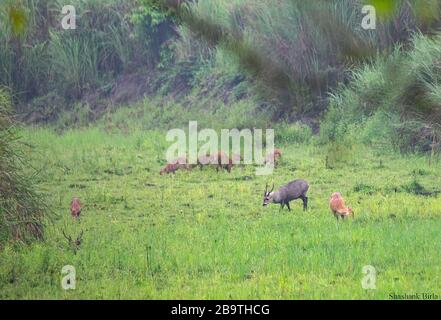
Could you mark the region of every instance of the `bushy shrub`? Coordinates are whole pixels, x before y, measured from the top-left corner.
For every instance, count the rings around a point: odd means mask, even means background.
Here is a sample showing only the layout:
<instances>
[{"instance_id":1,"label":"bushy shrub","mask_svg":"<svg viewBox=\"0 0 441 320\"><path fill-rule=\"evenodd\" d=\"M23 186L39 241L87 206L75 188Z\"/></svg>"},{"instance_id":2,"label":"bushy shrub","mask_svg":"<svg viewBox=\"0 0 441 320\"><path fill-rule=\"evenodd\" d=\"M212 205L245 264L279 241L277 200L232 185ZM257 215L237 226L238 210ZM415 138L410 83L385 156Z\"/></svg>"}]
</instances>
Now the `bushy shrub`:
<instances>
[{"instance_id":1,"label":"bushy shrub","mask_svg":"<svg viewBox=\"0 0 441 320\"><path fill-rule=\"evenodd\" d=\"M438 65L441 58L441 35L432 38L416 33L409 50L398 48L387 58L379 57L370 64L355 71L353 79L349 85L343 87L335 94L331 96L329 109L322 122L320 133L321 141L324 142L341 140L349 133L351 126L358 129L358 141L370 144L389 143L402 152L434 152L435 147L439 147L441 114L438 84L441 80L441 69Z\"/></svg>"},{"instance_id":2,"label":"bushy shrub","mask_svg":"<svg viewBox=\"0 0 441 320\"><path fill-rule=\"evenodd\" d=\"M6 241L15 240L26 242L37 239L42 239L44 228L44 219L48 211L48 207L42 195L35 191L34 177L31 169L22 151L24 146L20 141L20 137L15 127L11 114L11 108L9 95L6 90L0 88L0 248Z\"/></svg>"}]
</instances>

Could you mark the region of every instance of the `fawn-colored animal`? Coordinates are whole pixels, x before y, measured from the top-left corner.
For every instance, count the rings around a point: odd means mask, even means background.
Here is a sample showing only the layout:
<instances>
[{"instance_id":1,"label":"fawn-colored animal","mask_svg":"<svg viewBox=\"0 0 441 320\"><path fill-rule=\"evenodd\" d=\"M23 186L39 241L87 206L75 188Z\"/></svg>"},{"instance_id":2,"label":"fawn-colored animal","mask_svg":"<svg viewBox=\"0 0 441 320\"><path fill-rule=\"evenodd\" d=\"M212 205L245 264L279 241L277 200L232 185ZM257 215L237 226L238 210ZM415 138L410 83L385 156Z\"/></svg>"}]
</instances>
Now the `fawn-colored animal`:
<instances>
[{"instance_id":1,"label":"fawn-colored animal","mask_svg":"<svg viewBox=\"0 0 441 320\"><path fill-rule=\"evenodd\" d=\"M307 210L308 198L306 194L309 188L308 184L305 180L299 179L291 182L285 185L278 189L278 191L273 192L274 188L274 183L272 189L268 192L268 185L266 185L264 196L263 206L266 206L270 203L278 203L281 205L281 209L283 209L285 205L287 206L289 211L291 211L289 203L290 201L298 199L302 199L303 203L303 210Z\"/></svg>"},{"instance_id":2,"label":"fawn-colored animal","mask_svg":"<svg viewBox=\"0 0 441 320\"><path fill-rule=\"evenodd\" d=\"M282 153L280 149L275 148L272 152L268 153L266 157L265 158L265 163L268 164L268 163L271 164L277 165L282 155Z\"/></svg>"},{"instance_id":3,"label":"fawn-colored animal","mask_svg":"<svg viewBox=\"0 0 441 320\"><path fill-rule=\"evenodd\" d=\"M71 201L70 208L70 210L72 217L77 218L79 218L80 214L82 210L82 205L79 198L78 197L74 197Z\"/></svg>"},{"instance_id":4,"label":"fawn-colored animal","mask_svg":"<svg viewBox=\"0 0 441 320\"><path fill-rule=\"evenodd\" d=\"M160 170L160 175L173 173L174 175L177 170L178 170L180 165L177 163L170 163L166 165Z\"/></svg>"},{"instance_id":5,"label":"fawn-colored animal","mask_svg":"<svg viewBox=\"0 0 441 320\"><path fill-rule=\"evenodd\" d=\"M348 216L352 214L352 218L354 215L352 208L348 207L346 207L344 200L340 192L336 192L331 195L330 202L329 201L330 208L337 220L341 217L343 219Z\"/></svg>"}]
</instances>

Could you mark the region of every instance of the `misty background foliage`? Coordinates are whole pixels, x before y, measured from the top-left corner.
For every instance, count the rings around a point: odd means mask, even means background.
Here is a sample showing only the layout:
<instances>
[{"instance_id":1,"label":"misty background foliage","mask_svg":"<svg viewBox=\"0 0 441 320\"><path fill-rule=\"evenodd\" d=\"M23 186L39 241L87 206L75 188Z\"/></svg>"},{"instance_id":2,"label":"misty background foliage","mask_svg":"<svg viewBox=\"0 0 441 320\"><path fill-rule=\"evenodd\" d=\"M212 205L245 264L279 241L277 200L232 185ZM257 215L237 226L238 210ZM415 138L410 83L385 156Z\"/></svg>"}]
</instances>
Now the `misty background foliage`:
<instances>
[{"instance_id":1,"label":"misty background foliage","mask_svg":"<svg viewBox=\"0 0 441 320\"><path fill-rule=\"evenodd\" d=\"M231 1L73 0L71 4L75 7L77 30L64 30L61 26L63 2L55 0L7 0L1 5L0 22L3 32L0 36L0 83L14 91L16 112L27 122L51 123L62 118L66 127L81 118L80 126L99 118L115 105L128 104L129 97L140 100L145 96L156 97L159 106L172 100L184 108L204 109L209 113L227 109L242 100L246 100L247 115L259 119L258 123L303 122L317 132L323 119L330 119L333 115L325 116L329 106L338 104L350 87L369 109L363 116L377 112L379 95L393 89L388 95L401 95L398 86L374 90L382 85L382 79L371 78L375 72L395 79L394 68L382 69L381 64L386 57L402 54L410 59L409 50L424 50L422 41L437 38L439 2L434 0L425 1L424 6L417 1L372 1L352 0L330 1L267 1L235 0ZM392 106L399 119L423 121L424 125L412 132L426 135L427 130L437 131L436 124L425 121L433 118L422 105L430 102L436 105L436 77L428 80L434 87L422 86L430 98L418 97L417 109L409 119L408 108ZM364 16L361 9L367 3L377 8L377 25L375 30L364 30L360 24ZM405 139L407 130L396 126L388 120L385 126L395 128L398 135ZM353 101L341 101L347 108L356 108ZM403 81L417 81L401 73ZM65 112L85 115L65 117ZM393 118L377 116L377 121ZM406 97L397 98L412 104ZM423 51L427 55L436 54L432 51ZM333 139L335 132L326 135ZM414 44L415 37L422 40ZM413 89L421 87L415 82ZM401 141L404 146L411 141ZM370 96L361 91L370 91Z\"/></svg>"}]
</instances>

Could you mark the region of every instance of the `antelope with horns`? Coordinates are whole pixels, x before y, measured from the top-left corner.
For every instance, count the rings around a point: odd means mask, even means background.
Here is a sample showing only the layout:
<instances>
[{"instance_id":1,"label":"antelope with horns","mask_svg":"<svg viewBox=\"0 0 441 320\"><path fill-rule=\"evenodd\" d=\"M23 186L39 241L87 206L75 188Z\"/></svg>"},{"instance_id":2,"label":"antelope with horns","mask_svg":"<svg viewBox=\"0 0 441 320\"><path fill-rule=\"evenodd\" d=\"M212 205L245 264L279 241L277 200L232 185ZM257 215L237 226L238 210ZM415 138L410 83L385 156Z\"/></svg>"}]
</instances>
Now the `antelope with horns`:
<instances>
[{"instance_id":1,"label":"antelope with horns","mask_svg":"<svg viewBox=\"0 0 441 320\"><path fill-rule=\"evenodd\" d=\"M330 208L337 220L337 222L340 216L343 219L351 214L354 218L354 214L352 208L344 206L346 205L342 196L339 192L336 192L331 195L330 202L329 201Z\"/></svg>"},{"instance_id":2,"label":"antelope with horns","mask_svg":"<svg viewBox=\"0 0 441 320\"><path fill-rule=\"evenodd\" d=\"M83 229L77 237L76 240L73 240L71 236L66 234L64 230L64 228L62 231L63 235L66 239L68 241L68 245L70 246L74 253L75 254L79 249L81 245L82 241L83 233Z\"/></svg>"},{"instance_id":3,"label":"antelope with horns","mask_svg":"<svg viewBox=\"0 0 441 320\"><path fill-rule=\"evenodd\" d=\"M290 201L298 199L302 199L303 203L303 209L307 211L308 198L306 194L309 188L308 183L304 180L299 179L291 182L279 188L278 190L274 192L274 183L271 191L268 191L268 183L265 188L263 206L266 206L270 203L278 203L281 205L281 209L283 209L285 205L287 206L289 211L291 211L289 203Z\"/></svg>"}]
</instances>

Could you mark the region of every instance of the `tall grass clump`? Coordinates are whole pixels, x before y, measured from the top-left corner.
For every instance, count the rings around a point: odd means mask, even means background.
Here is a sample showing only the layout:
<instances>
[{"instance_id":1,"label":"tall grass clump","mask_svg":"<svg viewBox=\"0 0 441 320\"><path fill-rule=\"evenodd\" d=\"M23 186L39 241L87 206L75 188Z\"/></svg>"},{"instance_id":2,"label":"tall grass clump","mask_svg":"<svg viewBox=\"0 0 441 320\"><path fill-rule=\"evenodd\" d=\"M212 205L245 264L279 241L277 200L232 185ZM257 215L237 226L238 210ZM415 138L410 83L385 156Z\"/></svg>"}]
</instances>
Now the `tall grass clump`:
<instances>
[{"instance_id":1,"label":"tall grass clump","mask_svg":"<svg viewBox=\"0 0 441 320\"><path fill-rule=\"evenodd\" d=\"M11 104L8 92L4 89L0 88L0 248L6 242L10 240L16 240L26 242L37 239L42 239L44 228L43 220L48 212L48 207L45 202L43 196L35 190L34 176L27 174L31 171L23 151L24 145L21 141L13 120L11 116Z\"/></svg>"},{"instance_id":2,"label":"tall grass clump","mask_svg":"<svg viewBox=\"0 0 441 320\"><path fill-rule=\"evenodd\" d=\"M439 63L441 56L441 35L430 37L415 33L410 49L397 48L388 58L378 57L353 73L353 81L349 84L340 88L335 94L331 95L329 110L325 116L321 126L321 139L324 144L330 141L343 140L353 128L357 128L357 136L367 144L376 144L380 142L391 145L401 152L428 152L434 155L439 151L441 134L441 103L439 85L441 78L441 70Z\"/></svg>"}]
</instances>

